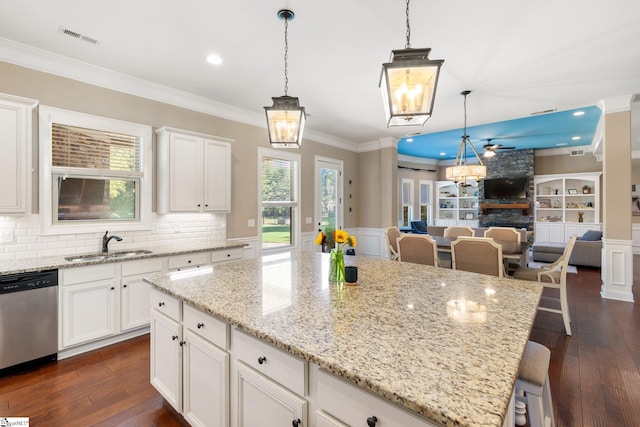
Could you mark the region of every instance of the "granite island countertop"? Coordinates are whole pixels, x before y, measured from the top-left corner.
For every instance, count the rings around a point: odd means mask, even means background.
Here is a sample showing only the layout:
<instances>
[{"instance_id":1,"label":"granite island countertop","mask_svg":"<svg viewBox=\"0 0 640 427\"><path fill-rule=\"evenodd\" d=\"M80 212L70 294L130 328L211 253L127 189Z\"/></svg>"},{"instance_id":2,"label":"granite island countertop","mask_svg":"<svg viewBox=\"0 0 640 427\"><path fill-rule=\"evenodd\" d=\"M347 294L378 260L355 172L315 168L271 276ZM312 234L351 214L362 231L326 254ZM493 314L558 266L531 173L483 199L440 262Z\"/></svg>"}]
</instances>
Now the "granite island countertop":
<instances>
[{"instance_id":1,"label":"granite island countertop","mask_svg":"<svg viewBox=\"0 0 640 427\"><path fill-rule=\"evenodd\" d=\"M453 426L502 426L514 386L520 361L534 320L542 287L535 283L399 262L359 257L345 257L346 264L359 266L357 286L332 283L328 280L329 254L292 252L253 259L232 261L215 265L211 273L180 279L172 278L170 274L160 274L144 279L155 287L254 336L319 366L357 385L442 425Z\"/></svg>"},{"instance_id":2,"label":"granite island countertop","mask_svg":"<svg viewBox=\"0 0 640 427\"><path fill-rule=\"evenodd\" d=\"M134 250L147 250L151 252L133 256L108 258L107 259L70 261L64 258L69 255L61 256L52 256L11 260L4 260L0 261L0 275L40 271L52 269L68 268L117 262L124 262L142 259L192 253L221 250L226 250L246 247L247 243L223 241L209 244L204 244L200 243L196 244L184 243L155 245L140 243L131 248L125 249L116 249L112 247L111 253L116 253L121 251L126 252ZM92 253L84 253L78 255L92 255ZM97 251L94 255L101 255Z\"/></svg>"}]
</instances>

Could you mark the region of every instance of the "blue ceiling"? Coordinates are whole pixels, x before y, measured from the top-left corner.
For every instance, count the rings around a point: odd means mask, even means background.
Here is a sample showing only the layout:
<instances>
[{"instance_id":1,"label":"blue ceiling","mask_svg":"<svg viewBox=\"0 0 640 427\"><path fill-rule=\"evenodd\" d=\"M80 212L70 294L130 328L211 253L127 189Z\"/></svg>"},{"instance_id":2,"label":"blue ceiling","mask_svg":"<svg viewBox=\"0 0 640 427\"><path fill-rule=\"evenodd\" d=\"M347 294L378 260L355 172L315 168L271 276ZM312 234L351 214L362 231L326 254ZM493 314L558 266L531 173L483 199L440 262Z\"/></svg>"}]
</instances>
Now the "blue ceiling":
<instances>
[{"instance_id":1,"label":"blue ceiling","mask_svg":"<svg viewBox=\"0 0 640 427\"><path fill-rule=\"evenodd\" d=\"M467 133L474 146L480 155L484 152L483 147L490 138L492 144L499 144L517 149L544 149L575 146L590 145L593 139L602 110L595 106L591 106L583 108L544 114L523 118L476 126L467 128ZM427 134L408 136L398 140L398 154L433 159L446 160L455 158L460 146L463 128ZM467 156L473 156L471 149L467 146ZM582 115L574 114L582 111Z\"/></svg>"}]
</instances>

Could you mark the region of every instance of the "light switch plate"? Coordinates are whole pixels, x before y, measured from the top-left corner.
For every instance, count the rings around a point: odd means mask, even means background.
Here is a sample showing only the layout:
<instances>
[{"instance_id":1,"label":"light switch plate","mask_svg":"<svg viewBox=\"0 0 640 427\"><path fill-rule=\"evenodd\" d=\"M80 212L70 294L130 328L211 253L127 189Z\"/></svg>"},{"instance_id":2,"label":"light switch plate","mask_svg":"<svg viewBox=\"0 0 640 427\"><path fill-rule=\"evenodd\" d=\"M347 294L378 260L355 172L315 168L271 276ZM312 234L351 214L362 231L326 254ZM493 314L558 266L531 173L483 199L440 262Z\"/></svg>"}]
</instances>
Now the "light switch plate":
<instances>
[{"instance_id":1,"label":"light switch plate","mask_svg":"<svg viewBox=\"0 0 640 427\"><path fill-rule=\"evenodd\" d=\"M2 233L2 242L5 243L10 243L14 241L14 233L12 229L10 230L3 230Z\"/></svg>"},{"instance_id":2,"label":"light switch plate","mask_svg":"<svg viewBox=\"0 0 640 427\"><path fill-rule=\"evenodd\" d=\"M256 222L255 219L249 219L248 222L248 227L251 228L255 227L256 226Z\"/></svg>"},{"instance_id":3,"label":"light switch plate","mask_svg":"<svg viewBox=\"0 0 640 427\"><path fill-rule=\"evenodd\" d=\"M312 217L305 217L305 223L307 224L311 224L312 222Z\"/></svg>"}]
</instances>

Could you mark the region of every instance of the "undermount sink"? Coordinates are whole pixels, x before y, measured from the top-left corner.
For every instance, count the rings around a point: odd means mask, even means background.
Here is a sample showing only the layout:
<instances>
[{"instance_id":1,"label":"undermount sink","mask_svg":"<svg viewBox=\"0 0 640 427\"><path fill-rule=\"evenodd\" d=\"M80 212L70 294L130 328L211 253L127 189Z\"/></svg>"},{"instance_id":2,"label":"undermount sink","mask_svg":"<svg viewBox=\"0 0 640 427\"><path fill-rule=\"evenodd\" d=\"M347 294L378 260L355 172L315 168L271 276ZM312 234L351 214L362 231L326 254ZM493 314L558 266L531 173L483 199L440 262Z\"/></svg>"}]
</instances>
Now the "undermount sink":
<instances>
[{"instance_id":1,"label":"undermount sink","mask_svg":"<svg viewBox=\"0 0 640 427\"><path fill-rule=\"evenodd\" d=\"M148 254L152 253L152 251L146 250L132 250L128 251L124 251L102 254L94 254L80 255L65 257L65 260L72 262L91 261L104 260L116 258L125 258Z\"/></svg>"}]
</instances>

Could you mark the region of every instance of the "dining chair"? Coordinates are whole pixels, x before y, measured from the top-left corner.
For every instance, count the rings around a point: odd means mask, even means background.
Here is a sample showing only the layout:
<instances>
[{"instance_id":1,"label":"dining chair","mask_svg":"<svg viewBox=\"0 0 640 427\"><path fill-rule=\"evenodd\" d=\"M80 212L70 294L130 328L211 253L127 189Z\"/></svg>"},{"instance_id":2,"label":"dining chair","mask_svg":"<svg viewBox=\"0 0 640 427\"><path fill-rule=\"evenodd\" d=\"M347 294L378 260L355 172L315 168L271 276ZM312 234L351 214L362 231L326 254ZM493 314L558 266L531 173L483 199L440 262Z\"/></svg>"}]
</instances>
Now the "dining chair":
<instances>
[{"instance_id":1,"label":"dining chair","mask_svg":"<svg viewBox=\"0 0 640 427\"><path fill-rule=\"evenodd\" d=\"M402 262L408 262L435 266L439 266L438 261L438 251L436 242L427 235L408 234L404 234L397 239L398 256L398 260Z\"/></svg>"},{"instance_id":2,"label":"dining chair","mask_svg":"<svg viewBox=\"0 0 640 427\"><path fill-rule=\"evenodd\" d=\"M449 226L444 231L444 237L449 237L468 236L470 237L474 236L474 232L471 227L461 226Z\"/></svg>"},{"instance_id":3,"label":"dining chair","mask_svg":"<svg viewBox=\"0 0 640 427\"><path fill-rule=\"evenodd\" d=\"M387 243L388 248L391 261L392 260L397 260L398 256L397 244L397 240L401 235L401 234L397 226L393 226L385 229L385 236Z\"/></svg>"},{"instance_id":4,"label":"dining chair","mask_svg":"<svg viewBox=\"0 0 640 427\"><path fill-rule=\"evenodd\" d=\"M495 240L510 241L514 241L521 244L521 233L513 227L490 227L484 231L484 237L492 238ZM507 259L505 267L508 272L512 272L521 266L526 266L527 258L526 250L518 259L512 258Z\"/></svg>"},{"instance_id":5,"label":"dining chair","mask_svg":"<svg viewBox=\"0 0 640 427\"><path fill-rule=\"evenodd\" d=\"M496 243L493 238L460 236L455 241L451 243L452 265L453 269L473 272L500 277L504 277L504 268L502 256L502 247Z\"/></svg>"},{"instance_id":6,"label":"dining chair","mask_svg":"<svg viewBox=\"0 0 640 427\"><path fill-rule=\"evenodd\" d=\"M566 283L566 276L570 258L577 238L574 234L569 240L561 257L553 263L545 265L540 268L520 267L514 271L513 277L517 279L541 282L544 287L560 291L558 297L543 295L538 306L538 310L561 314L563 318L566 334L571 336L570 316L567 296ZM560 309L548 306L549 301L557 305L558 300L560 305Z\"/></svg>"}]
</instances>

